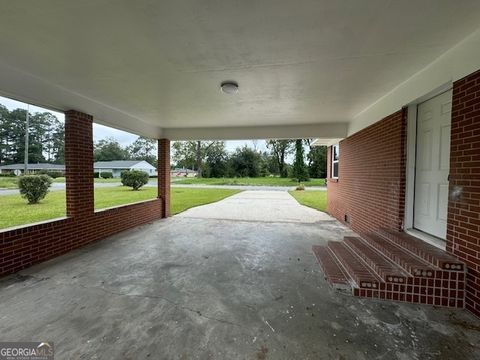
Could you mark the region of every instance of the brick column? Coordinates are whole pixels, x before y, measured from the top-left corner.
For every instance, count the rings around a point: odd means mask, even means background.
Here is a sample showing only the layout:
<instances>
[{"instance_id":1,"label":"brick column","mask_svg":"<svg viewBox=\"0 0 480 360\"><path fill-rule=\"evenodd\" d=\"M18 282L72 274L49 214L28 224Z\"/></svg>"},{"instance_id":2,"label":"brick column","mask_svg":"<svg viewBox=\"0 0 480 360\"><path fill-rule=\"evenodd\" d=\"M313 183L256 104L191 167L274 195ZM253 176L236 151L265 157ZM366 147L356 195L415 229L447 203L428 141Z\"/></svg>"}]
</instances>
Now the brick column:
<instances>
[{"instance_id":1,"label":"brick column","mask_svg":"<svg viewBox=\"0 0 480 360\"><path fill-rule=\"evenodd\" d=\"M70 110L65 113L65 155L66 177L66 190L67 212L67 217L87 217L93 215L94 211L94 190L93 167L93 142L92 125L93 119L91 115L85 114L74 110Z\"/></svg>"},{"instance_id":2,"label":"brick column","mask_svg":"<svg viewBox=\"0 0 480 360\"><path fill-rule=\"evenodd\" d=\"M158 144L158 196L162 201L162 219L170 216L170 139L159 139Z\"/></svg>"}]
</instances>

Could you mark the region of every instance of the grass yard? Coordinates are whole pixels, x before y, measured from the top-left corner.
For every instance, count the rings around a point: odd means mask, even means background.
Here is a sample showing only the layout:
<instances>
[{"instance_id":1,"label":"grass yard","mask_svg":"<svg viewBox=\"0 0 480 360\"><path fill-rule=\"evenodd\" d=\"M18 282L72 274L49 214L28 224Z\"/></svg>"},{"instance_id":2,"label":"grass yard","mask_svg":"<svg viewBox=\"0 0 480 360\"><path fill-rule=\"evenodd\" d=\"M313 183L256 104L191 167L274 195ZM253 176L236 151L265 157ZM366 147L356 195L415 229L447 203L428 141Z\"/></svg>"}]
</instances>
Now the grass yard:
<instances>
[{"instance_id":1,"label":"grass yard","mask_svg":"<svg viewBox=\"0 0 480 360\"><path fill-rule=\"evenodd\" d=\"M171 188L171 213L176 214L196 206L215 202L223 199L240 192L240 190L224 189L197 189L185 188L179 189Z\"/></svg>"},{"instance_id":2,"label":"grass yard","mask_svg":"<svg viewBox=\"0 0 480 360\"><path fill-rule=\"evenodd\" d=\"M318 210L324 212L326 211L327 195L327 191L295 191L289 191L289 193L301 204Z\"/></svg>"},{"instance_id":3,"label":"grass yard","mask_svg":"<svg viewBox=\"0 0 480 360\"><path fill-rule=\"evenodd\" d=\"M25 200L18 195L14 195L0 196L0 229L10 227L52 219L65 216L65 191L55 191L49 193L46 197L40 204L32 205L28 205ZM218 201L239 192L238 190L222 189L171 189L171 210L172 214L176 214L189 208ZM120 187L102 188L95 189L95 209L101 209L155 198L157 194L157 189L153 187L148 187L144 188L139 191L132 191L130 188Z\"/></svg>"},{"instance_id":4,"label":"grass yard","mask_svg":"<svg viewBox=\"0 0 480 360\"><path fill-rule=\"evenodd\" d=\"M94 178L94 182L97 183L121 183L121 179L119 178L110 178L106 179L102 178ZM65 177L59 177L54 179L54 182L59 183L65 183Z\"/></svg>"},{"instance_id":5,"label":"grass yard","mask_svg":"<svg viewBox=\"0 0 480 360\"><path fill-rule=\"evenodd\" d=\"M193 184L216 185L242 185L247 186L247 185L270 186L289 186L291 187L299 185L297 184L299 183L289 178L271 177L263 177L251 178L245 177L247 178L183 178L179 180L172 178L172 184ZM306 186L325 186L325 179L310 179L312 180L302 183Z\"/></svg>"},{"instance_id":6,"label":"grass yard","mask_svg":"<svg viewBox=\"0 0 480 360\"><path fill-rule=\"evenodd\" d=\"M17 178L15 177L0 177L0 188L9 188L9 189L13 188L17 188Z\"/></svg>"}]
</instances>

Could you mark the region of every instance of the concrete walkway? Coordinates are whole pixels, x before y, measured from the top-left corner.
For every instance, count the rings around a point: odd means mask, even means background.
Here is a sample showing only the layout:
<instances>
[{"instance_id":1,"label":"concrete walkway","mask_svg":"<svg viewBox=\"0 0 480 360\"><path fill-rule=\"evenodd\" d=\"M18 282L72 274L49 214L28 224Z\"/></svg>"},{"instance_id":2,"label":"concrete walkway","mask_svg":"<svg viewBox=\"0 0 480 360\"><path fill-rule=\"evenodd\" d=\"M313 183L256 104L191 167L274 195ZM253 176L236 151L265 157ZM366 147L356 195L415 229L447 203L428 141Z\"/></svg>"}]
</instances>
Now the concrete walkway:
<instances>
[{"instance_id":1,"label":"concrete walkway","mask_svg":"<svg viewBox=\"0 0 480 360\"><path fill-rule=\"evenodd\" d=\"M287 191L244 191L218 202L193 208L177 215L179 217L206 219L219 219L249 221L276 222L311 223L327 220L333 221L334 219L325 213L316 210L299 204Z\"/></svg>"}]
</instances>

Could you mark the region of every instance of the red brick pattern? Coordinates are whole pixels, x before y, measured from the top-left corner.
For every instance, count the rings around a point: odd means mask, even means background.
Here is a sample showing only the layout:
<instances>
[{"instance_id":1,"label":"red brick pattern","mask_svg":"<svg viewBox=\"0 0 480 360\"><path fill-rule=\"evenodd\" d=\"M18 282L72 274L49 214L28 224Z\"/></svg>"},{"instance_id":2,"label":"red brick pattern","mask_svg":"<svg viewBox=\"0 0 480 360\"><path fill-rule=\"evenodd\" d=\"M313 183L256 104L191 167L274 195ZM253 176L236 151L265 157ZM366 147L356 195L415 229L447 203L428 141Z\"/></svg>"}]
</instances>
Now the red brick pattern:
<instances>
[{"instance_id":1,"label":"red brick pattern","mask_svg":"<svg viewBox=\"0 0 480 360\"><path fill-rule=\"evenodd\" d=\"M450 197L448 211L447 236L447 251L465 262L468 268L466 286L466 308L480 317L480 70L470 75L453 83L450 171Z\"/></svg>"},{"instance_id":2,"label":"red brick pattern","mask_svg":"<svg viewBox=\"0 0 480 360\"><path fill-rule=\"evenodd\" d=\"M372 256L376 251L361 239L357 238L346 237L343 243L330 241L323 251L330 250L340 262L339 267L347 269L346 274L350 278L351 290L354 296L367 297L390 300L453 307L464 307L465 293L465 271L449 270L443 270L432 265L427 265L430 273L421 272L405 276L403 282L393 278L385 280L380 278L381 271L388 270L388 259L382 258L382 253ZM402 264L406 265L422 261L413 254L405 249L399 249L403 251L403 255L392 259L395 265L403 268ZM334 286L336 277L329 274L330 268L322 264L323 258L317 257L325 274L325 279ZM355 249L348 251L344 251L352 245L352 239L357 239ZM371 234L376 237L383 237L378 234ZM390 242L389 238L384 238L385 242ZM398 247L394 243L390 243L394 247ZM346 281L342 279L342 285ZM358 244L363 241L363 245Z\"/></svg>"},{"instance_id":3,"label":"red brick pattern","mask_svg":"<svg viewBox=\"0 0 480 360\"><path fill-rule=\"evenodd\" d=\"M357 257L345 246L343 242L329 241L328 246L329 250L334 254L341 264L347 271L350 277L356 281L358 287L363 288L372 288L377 289L379 288L380 278L363 262Z\"/></svg>"},{"instance_id":4,"label":"red brick pattern","mask_svg":"<svg viewBox=\"0 0 480 360\"><path fill-rule=\"evenodd\" d=\"M407 279L407 285L400 284L382 283L379 290L365 289L357 288L353 289L353 295L357 296L407 302L449 307L464 308L465 286L465 273L461 272L446 272L441 272L443 277L437 277L434 279L429 279L416 277Z\"/></svg>"},{"instance_id":5,"label":"red brick pattern","mask_svg":"<svg viewBox=\"0 0 480 360\"><path fill-rule=\"evenodd\" d=\"M362 239L355 237L345 237L344 242L349 248L374 270L385 282L405 284L409 275L398 266L395 265L372 247L367 245Z\"/></svg>"},{"instance_id":6,"label":"red brick pattern","mask_svg":"<svg viewBox=\"0 0 480 360\"><path fill-rule=\"evenodd\" d=\"M408 251L397 246L386 238L379 234L375 233L367 233L362 235L368 244L374 248L395 263L398 264L409 273L413 275L433 278L435 267L427 263L418 257L414 256Z\"/></svg>"},{"instance_id":7,"label":"red brick pattern","mask_svg":"<svg viewBox=\"0 0 480 360\"><path fill-rule=\"evenodd\" d=\"M163 206L163 210L162 217L164 218L170 216L170 140L166 139L160 139L158 142L158 195L162 202Z\"/></svg>"},{"instance_id":8,"label":"red brick pattern","mask_svg":"<svg viewBox=\"0 0 480 360\"><path fill-rule=\"evenodd\" d=\"M67 218L0 232L0 276L16 272L32 265L58 256L89 243L96 241L133 227L159 219L167 213L163 207L164 201L157 199L100 211L94 212L93 201L93 167L92 120L91 116L74 111L67 111L66 116L65 133L65 148L67 183ZM170 173L164 171L159 174L160 180L164 178L163 185L169 187ZM161 156L168 157L160 162L166 163L170 161L168 152L162 152ZM165 189L164 194L169 194Z\"/></svg>"},{"instance_id":9,"label":"red brick pattern","mask_svg":"<svg viewBox=\"0 0 480 360\"><path fill-rule=\"evenodd\" d=\"M65 113L65 143L69 145L65 147L66 185L67 207L67 216L71 217L80 216L84 216L92 213L94 209L94 194L93 190L94 186L93 173L93 143L92 126L93 120L92 116L77 111L71 110Z\"/></svg>"},{"instance_id":10,"label":"red brick pattern","mask_svg":"<svg viewBox=\"0 0 480 360\"><path fill-rule=\"evenodd\" d=\"M464 271L464 263L460 261L455 257L436 247L425 242L406 233L393 230L381 229L377 232L387 238L392 242L400 246L401 247L410 251L427 262L442 269L449 270Z\"/></svg>"},{"instance_id":11,"label":"red brick pattern","mask_svg":"<svg viewBox=\"0 0 480 360\"><path fill-rule=\"evenodd\" d=\"M360 233L380 228L401 229L403 224L405 201L406 141L406 109L402 109L340 142L339 175L338 180L331 179L330 167L331 161L331 147L328 152L328 188L327 211L342 222L347 223L356 231Z\"/></svg>"},{"instance_id":12,"label":"red brick pattern","mask_svg":"<svg viewBox=\"0 0 480 360\"><path fill-rule=\"evenodd\" d=\"M338 289L351 289L351 285L349 283L348 278L345 273L338 261L334 258L327 248L323 246L313 246L312 249L317 260L319 264L322 268L328 282L333 286Z\"/></svg>"}]
</instances>

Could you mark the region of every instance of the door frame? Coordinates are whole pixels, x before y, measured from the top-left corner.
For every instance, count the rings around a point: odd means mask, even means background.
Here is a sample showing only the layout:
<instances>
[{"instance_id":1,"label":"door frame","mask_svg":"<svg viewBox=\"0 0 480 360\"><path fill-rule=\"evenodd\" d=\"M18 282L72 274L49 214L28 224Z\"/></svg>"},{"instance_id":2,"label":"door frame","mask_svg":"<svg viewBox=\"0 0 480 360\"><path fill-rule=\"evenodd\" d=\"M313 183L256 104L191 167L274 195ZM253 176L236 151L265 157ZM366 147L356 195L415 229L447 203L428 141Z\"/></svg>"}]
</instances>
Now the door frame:
<instances>
[{"instance_id":1,"label":"door frame","mask_svg":"<svg viewBox=\"0 0 480 360\"><path fill-rule=\"evenodd\" d=\"M446 249L446 241L413 228L415 193L416 152L417 144L417 111L418 105L452 89L453 85L451 81L429 92L423 96L413 101L407 105L407 127L406 160L405 203L405 215L403 227L404 231L429 243L444 250Z\"/></svg>"}]
</instances>

